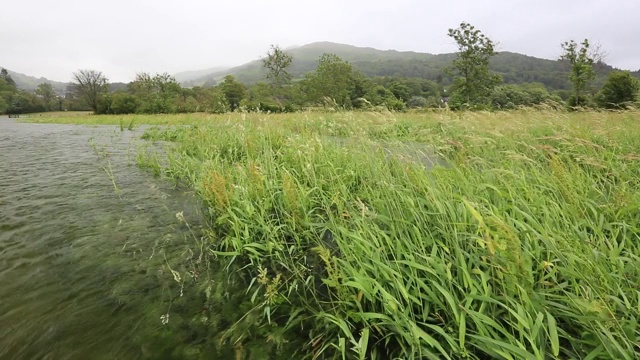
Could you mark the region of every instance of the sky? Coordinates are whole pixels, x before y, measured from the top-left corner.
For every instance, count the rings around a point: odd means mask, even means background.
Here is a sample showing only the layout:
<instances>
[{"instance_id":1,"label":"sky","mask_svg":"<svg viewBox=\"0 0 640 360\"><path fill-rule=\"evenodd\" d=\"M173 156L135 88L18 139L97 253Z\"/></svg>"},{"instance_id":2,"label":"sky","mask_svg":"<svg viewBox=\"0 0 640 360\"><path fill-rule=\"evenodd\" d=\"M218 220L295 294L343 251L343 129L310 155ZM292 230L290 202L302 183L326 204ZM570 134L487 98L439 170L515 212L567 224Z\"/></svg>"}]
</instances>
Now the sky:
<instances>
[{"instance_id":1,"label":"sky","mask_svg":"<svg viewBox=\"0 0 640 360\"><path fill-rule=\"evenodd\" d=\"M79 69L101 70L111 81L129 82L140 72L173 74L181 71L198 70L216 66L236 66L264 56L272 43L284 48L320 41L328 41L388 50L413 51L437 54L456 52L455 42L447 36L447 29L456 27L464 21L472 24L499 44L498 50L515 52L555 60L561 53L560 43L573 39L580 41L585 38L600 44L607 53L606 62L621 69L640 70L640 21L636 20L640 12L640 0L443 0L439 1L397 0L235 0L231 1L199 0L7 0L0 7L0 66L16 72L57 81L69 82L73 72Z\"/></svg>"}]
</instances>

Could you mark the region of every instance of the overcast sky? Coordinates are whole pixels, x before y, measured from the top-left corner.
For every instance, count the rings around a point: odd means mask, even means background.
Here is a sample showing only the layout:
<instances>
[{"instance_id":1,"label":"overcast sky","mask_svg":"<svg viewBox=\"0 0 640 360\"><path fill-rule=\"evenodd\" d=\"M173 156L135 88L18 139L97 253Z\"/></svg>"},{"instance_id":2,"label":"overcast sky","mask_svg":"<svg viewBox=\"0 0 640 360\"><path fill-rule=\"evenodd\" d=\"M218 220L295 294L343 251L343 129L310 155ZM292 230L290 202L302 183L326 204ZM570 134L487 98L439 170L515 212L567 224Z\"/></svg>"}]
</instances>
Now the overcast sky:
<instances>
[{"instance_id":1,"label":"overcast sky","mask_svg":"<svg viewBox=\"0 0 640 360\"><path fill-rule=\"evenodd\" d=\"M560 43L570 39L580 40L587 38L600 43L609 54L606 61L619 68L634 70L640 69L640 23L637 19L640 12L640 0L443 0L439 1L397 0L269 0L265 1L249 0L218 1L212 0L9 0L0 5L0 65L14 71L58 81L69 81L72 73L79 68L100 70L112 81L131 81L138 71L173 73L222 65L239 65L264 55L272 43L285 47L320 41L329 41L369 47L435 53L455 52L455 44L446 35L448 28L457 27L463 20L471 23L500 44L499 50L517 52L553 60L561 54Z\"/></svg>"}]
</instances>

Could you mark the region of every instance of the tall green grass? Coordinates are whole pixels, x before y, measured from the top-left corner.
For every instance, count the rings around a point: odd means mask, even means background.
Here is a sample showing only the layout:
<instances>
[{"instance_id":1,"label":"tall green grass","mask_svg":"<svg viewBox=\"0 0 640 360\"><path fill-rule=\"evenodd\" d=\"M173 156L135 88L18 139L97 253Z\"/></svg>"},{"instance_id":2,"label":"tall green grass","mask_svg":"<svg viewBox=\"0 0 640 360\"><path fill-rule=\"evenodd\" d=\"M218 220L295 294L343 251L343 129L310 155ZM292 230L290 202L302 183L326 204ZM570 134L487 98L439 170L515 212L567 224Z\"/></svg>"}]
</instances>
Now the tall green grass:
<instances>
[{"instance_id":1,"label":"tall green grass","mask_svg":"<svg viewBox=\"0 0 640 360\"><path fill-rule=\"evenodd\" d=\"M112 117L92 117L68 120L73 123L191 125L148 129L145 139L169 141L166 151L155 153L148 147L140 148L138 163L164 176L189 184L200 196L211 221L206 247L210 273L198 277L199 294L184 293L200 299L203 307L191 310L195 316L188 326L205 328L202 348L235 358L452 359L550 359L634 359L640 356L640 225L640 112L623 113L520 111L499 113L438 113L416 114L341 113L257 114ZM201 244L192 250L202 257ZM430 168L435 156L441 165Z\"/></svg>"},{"instance_id":2,"label":"tall green grass","mask_svg":"<svg viewBox=\"0 0 640 360\"><path fill-rule=\"evenodd\" d=\"M375 114L302 114L276 117L262 116L230 118L198 126L150 130L146 137L173 141L163 174L189 183L204 200L211 219L210 250L218 276L205 300L209 309L220 309L208 325L218 330L214 342L234 347L236 356L250 358L278 357L378 359L544 359L548 358L631 359L639 357L640 275L640 166L639 114L526 112L407 115ZM420 157L411 156L416 143L425 145L426 157L438 153L447 163L428 170Z\"/></svg>"}]
</instances>

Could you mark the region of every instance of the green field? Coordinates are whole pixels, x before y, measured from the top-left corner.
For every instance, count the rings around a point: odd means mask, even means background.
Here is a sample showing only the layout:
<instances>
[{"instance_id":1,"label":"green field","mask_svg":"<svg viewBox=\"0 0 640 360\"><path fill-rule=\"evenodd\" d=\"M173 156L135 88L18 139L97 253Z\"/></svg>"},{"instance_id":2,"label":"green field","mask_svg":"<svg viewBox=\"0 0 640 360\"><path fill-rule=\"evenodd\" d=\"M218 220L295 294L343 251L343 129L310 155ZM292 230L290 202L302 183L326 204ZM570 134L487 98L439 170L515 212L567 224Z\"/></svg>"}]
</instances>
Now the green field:
<instances>
[{"instance_id":1,"label":"green field","mask_svg":"<svg viewBox=\"0 0 640 360\"><path fill-rule=\"evenodd\" d=\"M189 294L213 312L205 322L188 323L207 336L205 348L230 349L237 358L472 359L632 359L640 357L640 112L559 112L530 110L509 112L360 113L356 112L266 114L33 117L24 121L117 125L124 131L142 124L171 125L145 129L144 139L163 142L166 152L140 145L136 158L139 165L196 190L210 219L206 245L194 243L193 257L204 275L193 278L202 293ZM185 279L192 264L178 270ZM193 309L194 319L198 318L200 307Z\"/></svg>"}]
</instances>

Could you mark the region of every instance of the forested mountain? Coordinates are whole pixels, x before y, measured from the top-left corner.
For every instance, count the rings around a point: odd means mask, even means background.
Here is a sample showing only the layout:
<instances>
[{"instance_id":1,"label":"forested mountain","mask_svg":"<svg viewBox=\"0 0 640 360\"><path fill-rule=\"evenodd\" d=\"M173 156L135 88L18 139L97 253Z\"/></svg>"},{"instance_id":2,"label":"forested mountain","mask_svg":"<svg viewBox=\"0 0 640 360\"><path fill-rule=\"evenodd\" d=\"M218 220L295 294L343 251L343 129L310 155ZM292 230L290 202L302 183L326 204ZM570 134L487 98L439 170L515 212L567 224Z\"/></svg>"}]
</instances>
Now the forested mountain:
<instances>
[{"instance_id":1,"label":"forested mountain","mask_svg":"<svg viewBox=\"0 0 640 360\"><path fill-rule=\"evenodd\" d=\"M34 77L12 71L9 69L7 69L8 73L15 82L18 88L26 91L33 92L40 84L47 83L51 84L55 91L60 94L64 94L66 88L68 84L67 83L52 81L43 77L39 78ZM4 67L0 66L0 70Z\"/></svg>"},{"instance_id":2,"label":"forested mountain","mask_svg":"<svg viewBox=\"0 0 640 360\"><path fill-rule=\"evenodd\" d=\"M408 78L416 77L435 81L447 85L451 80L443 71L450 64L457 54L435 54L381 50L327 42L320 42L285 50L294 58L289 70L294 78L300 78L305 74L314 70L318 63L318 58L325 53L332 53L351 63L365 75L371 77L384 76ZM567 89L571 87L568 81L568 67L561 61L542 59L511 52L501 52L491 60L491 69L502 76L505 83L510 84L537 82L544 84L549 90ZM227 75L232 74L238 81L249 84L265 80L261 60L256 60L240 66L216 72L188 81L182 81L183 86L213 85L219 82ZM598 67L598 78L595 85L601 85L606 76L613 68L605 64ZM640 79L640 70L632 74Z\"/></svg>"}]
</instances>

